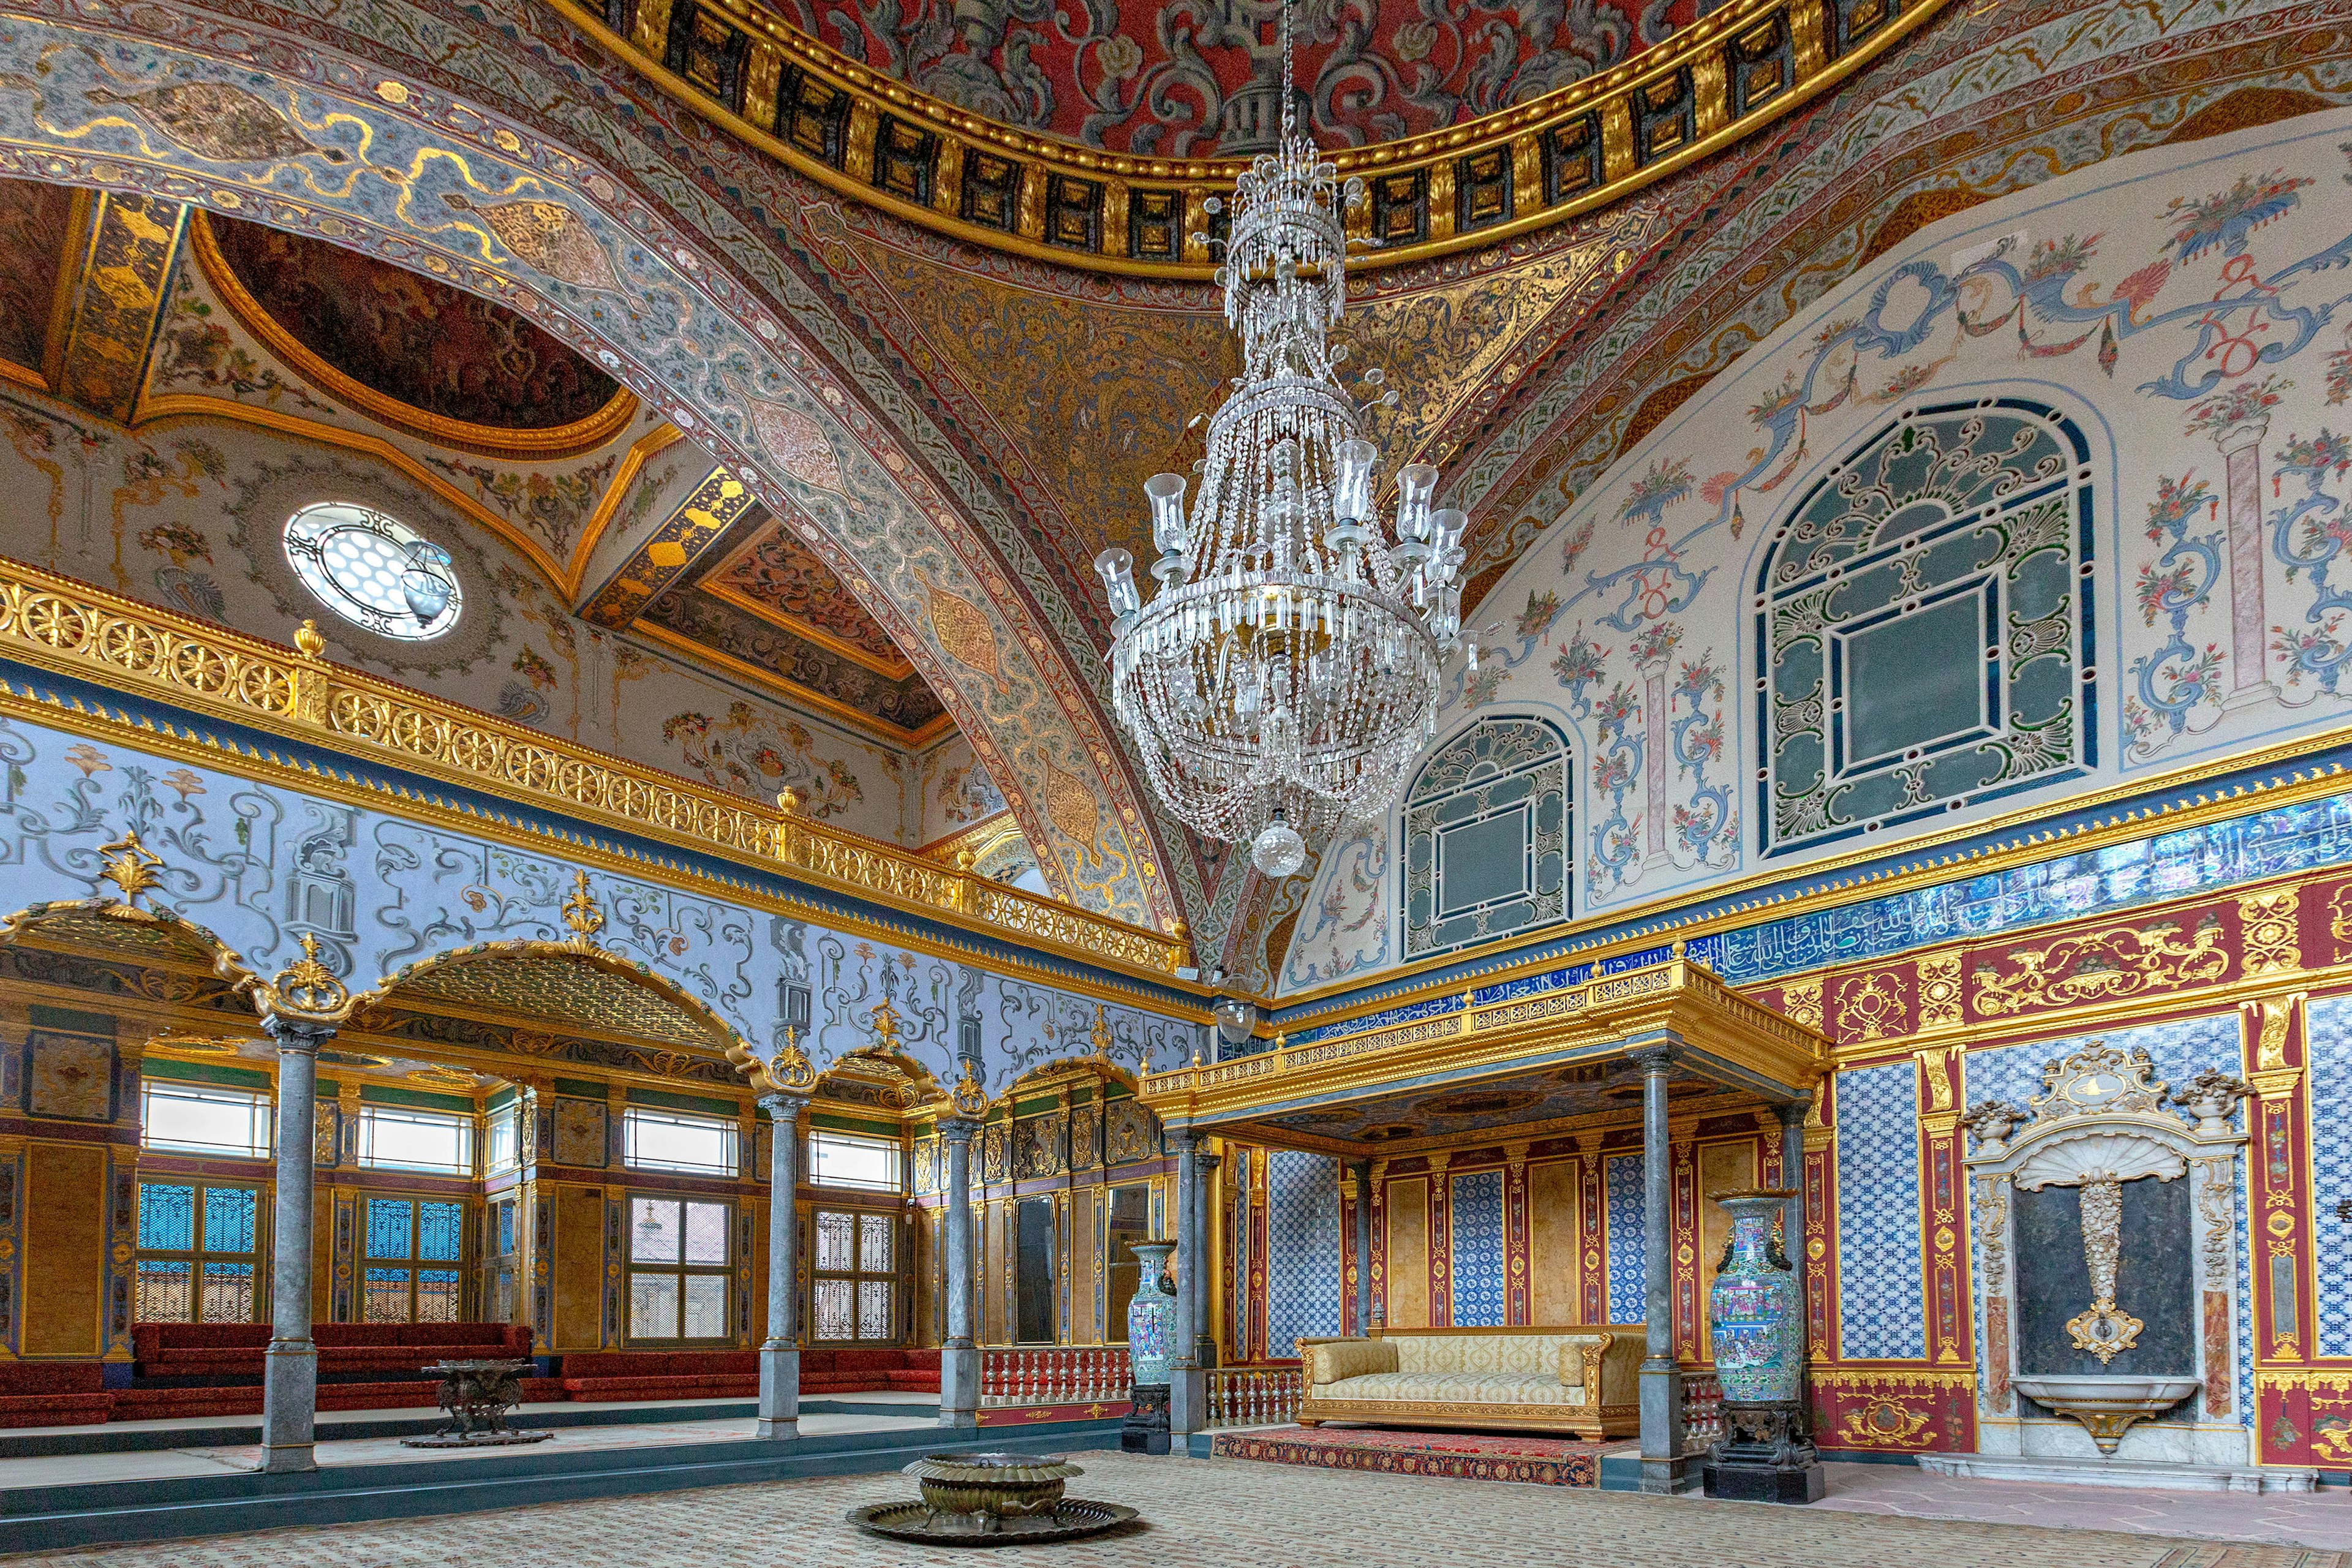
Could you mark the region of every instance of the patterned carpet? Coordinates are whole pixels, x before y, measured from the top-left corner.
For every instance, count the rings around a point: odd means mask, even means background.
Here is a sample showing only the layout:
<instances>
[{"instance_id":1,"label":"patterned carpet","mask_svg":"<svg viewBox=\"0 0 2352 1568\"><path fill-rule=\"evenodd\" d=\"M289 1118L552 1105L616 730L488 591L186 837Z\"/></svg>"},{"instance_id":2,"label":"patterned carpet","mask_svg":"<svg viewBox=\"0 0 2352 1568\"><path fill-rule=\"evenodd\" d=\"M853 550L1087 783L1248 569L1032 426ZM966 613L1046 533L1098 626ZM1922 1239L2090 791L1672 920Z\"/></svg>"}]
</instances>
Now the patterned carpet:
<instances>
[{"instance_id":1,"label":"patterned carpet","mask_svg":"<svg viewBox=\"0 0 2352 1568\"><path fill-rule=\"evenodd\" d=\"M772 1568L778 1564L882 1568L966 1562L979 1568L1553 1568L1566 1561L1585 1568L2352 1568L2352 1554L1852 1513L1471 1481L1425 1487L1394 1478L1299 1468L1085 1453L1074 1494L1135 1505L1147 1522L1086 1543L994 1549L965 1560L946 1549L906 1547L857 1535L842 1521L847 1508L913 1495L908 1479L886 1475L688 1491L448 1518L285 1531L217 1541L144 1545L11 1561L91 1568L277 1568L305 1562L347 1568Z\"/></svg>"},{"instance_id":2,"label":"patterned carpet","mask_svg":"<svg viewBox=\"0 0 2352 1568\"><path fill-rule=\"evenodd\" d=\"M1599 1455L1612 1448L1638 1449L1634 1442L1596 1443L1534 1436L1350 1428L1290 1426L1264 1431L1215 1434L1212 1440L1214 1457L1331 1469L1591 1488L1598 1484Z\"/></svg>"}]
</instances>

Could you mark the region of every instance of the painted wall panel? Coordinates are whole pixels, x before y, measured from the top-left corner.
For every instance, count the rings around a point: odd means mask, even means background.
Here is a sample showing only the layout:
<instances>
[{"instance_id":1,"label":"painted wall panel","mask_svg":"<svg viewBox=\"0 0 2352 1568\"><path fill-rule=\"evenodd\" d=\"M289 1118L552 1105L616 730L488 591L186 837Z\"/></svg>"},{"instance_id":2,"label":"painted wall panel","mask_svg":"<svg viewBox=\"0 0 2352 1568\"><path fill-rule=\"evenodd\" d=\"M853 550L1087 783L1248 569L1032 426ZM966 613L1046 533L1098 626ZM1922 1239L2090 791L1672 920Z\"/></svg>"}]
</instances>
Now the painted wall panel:
<instances>
[{"instance_id":1,"label":"painted wall panel","mask_svg":"<svg viewBox=\"0 0 2352 1568\"><path fill-rule=\"evenodd\" d=\"M1429 1177L1418 1176L1389 1181L1385 1193L1388 1220L1386 1252L1388 1276L1385 1322L1400 1329L1430 1327L1428 1245Z\"/></svg>"},{"instance_id":2,"label":"painted wall panel","mask_svg":"<svg viewBox=\"0 0 2352 1568\"><path fill-rule=\"evenodd\" d=\"M1577 1208L1579 1161L1567 1160L1531 1163L1528 1168L1529 1203L1529 1321L1536 1325L1565 1325L1580 1321Z\"/></svg>"},{"instance_id":3,"label":"painted wall panel","mask_svg":"<svg viewBox=\"0 0 2352 1568\"><path fill-rule=\"evenodd\" d=\"M107 1155L103 1148L38 1142L29 1145L25 1245L26 1256L22 1343L26 1357L94 1357L101 1352L100 1328L107 1231Z\"/></svg>"}]
</instances>

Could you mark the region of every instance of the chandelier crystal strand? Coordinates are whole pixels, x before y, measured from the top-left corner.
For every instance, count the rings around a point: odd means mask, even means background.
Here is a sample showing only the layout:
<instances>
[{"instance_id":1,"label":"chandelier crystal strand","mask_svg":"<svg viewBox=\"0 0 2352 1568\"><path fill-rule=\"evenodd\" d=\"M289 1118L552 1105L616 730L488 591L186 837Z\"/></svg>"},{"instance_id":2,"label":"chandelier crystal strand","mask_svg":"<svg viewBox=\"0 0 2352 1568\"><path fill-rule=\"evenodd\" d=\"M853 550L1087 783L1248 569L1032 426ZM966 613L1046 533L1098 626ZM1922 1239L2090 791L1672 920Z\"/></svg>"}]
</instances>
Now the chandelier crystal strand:
<instances>
[{"instance_id":1,"label":"chandelier crystal strand","mask_svg":"<svg viewBox=\"0 0 2352 1568\"><path fill-rule=\"evenodd\" d=\"M1401 794L1413 759L1433 733L1444 660L1458 639L1464 512L1431 508L1438 471L1419 462L1399 469L1394 517L1385 524L1374 504L1376 449L1361 434L1361 405L1339 378L1346 351L1328 342L1345 311L1347 237L1341 211L1363 201L1360 180L1345 183L1296 124L1288 5L1283 8L1282 142L1238 178L1223 262L1217 271L1228 322L1241 338L1242 373L1211 420L1200 486L1188 518L1182 476L1164 472L1147 480L1159 590L1147 606L1137 590L1130 552L1113 546L1096 558L1115 621L1109 658L1114 714L1134 737L1150 784L1172 814L1209 838L1253 841L1253 863L1271 877L1287 876L1305 862L1304 837L1385 813ZM1394 405L1377 368L1360 378L1373 399Z\"/></svg>"}]
</instances>

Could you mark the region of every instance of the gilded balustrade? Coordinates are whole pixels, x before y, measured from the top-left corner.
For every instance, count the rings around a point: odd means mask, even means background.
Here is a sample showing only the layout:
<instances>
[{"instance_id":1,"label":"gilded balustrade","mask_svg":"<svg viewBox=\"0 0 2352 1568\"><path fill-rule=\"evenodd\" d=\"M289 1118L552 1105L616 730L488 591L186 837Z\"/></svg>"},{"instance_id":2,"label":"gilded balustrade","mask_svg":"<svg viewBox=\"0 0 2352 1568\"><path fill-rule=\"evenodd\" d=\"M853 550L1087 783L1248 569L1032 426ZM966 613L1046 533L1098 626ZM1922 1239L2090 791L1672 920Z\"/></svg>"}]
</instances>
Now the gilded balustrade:
<instances>
[{"instance_id":1,"label":"gilded balustrade","mask_svg":"<svg viewBox=\"0 0 2352 1568\"><path fill-rule=\"evenodd\" d=\"M552 7L673 96L734 134L839 193L971 243L1100 271L1203 279L1211 273L1209 200L1231 191L1242 159L1160 159L1113 153L998 124L837 53L798 30L775 5L756 0L546 0ZM1602 205L1734 142L1836 86L1940 9L1940 0L1735 0L1622 64L1528 101L1430 134L1330 153L1342 176L1363 177L1371 195L1349 217L1366 249L1355 267L1391 265L1497 243ZM714 76L697 62L734 62Z\"/></svg>"},{"instance_id":2,"label":"gilded balustrade","mask_svg":"<svg viewBox=\"0 0 2352 1568\"><path fill-rule=\"evenodd\" d=\"M557 801L568 814L794 877L874 901L1081 960L1164 979L1187 962L1184 942L1004 886L902 849L539 734L322 660L323 639L306 624L292 649L136 603L16 562L0 559L0 657L140 697L297 739L537 806Z\"/></svg>"}]
</instances>

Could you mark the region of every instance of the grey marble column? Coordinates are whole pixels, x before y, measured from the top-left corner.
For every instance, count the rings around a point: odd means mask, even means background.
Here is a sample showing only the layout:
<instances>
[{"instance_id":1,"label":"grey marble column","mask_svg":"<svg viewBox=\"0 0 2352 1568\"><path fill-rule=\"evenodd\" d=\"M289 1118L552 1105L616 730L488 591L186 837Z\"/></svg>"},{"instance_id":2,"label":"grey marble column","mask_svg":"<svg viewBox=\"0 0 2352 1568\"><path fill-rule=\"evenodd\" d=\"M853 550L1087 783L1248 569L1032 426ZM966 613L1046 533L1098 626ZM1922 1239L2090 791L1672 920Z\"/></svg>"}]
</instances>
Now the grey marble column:
<instances>
[{"instance_id":1,"label":"grey marble column","mask_svg":"<svg viewBox=\"0 0 2352 1568\"><path fill-rule=\"evenodd\" d=\"M336 1031L332 1026L271 1016L263 1020L278 1050L275 1205L271 1285L272 1334L266 1352L262 1469L268 1474L315 1471L314 1438L318 1357L312 1336L312 1254L315 1152L316 1052Z\"/></svg>"},{"instance_id":2,"label":"grey marble column","mask_svg":"<svg viewBox=\"0 0 2352 1568\"><path fill-rule=\"evenodd\" d=\"M761 1439L782 1440L799 1437L797 1420L800 1367L797 1313L799 1230L796 1204L800 1153L799 1117L808 1100L801 1094L778 1093L762 1096L758 1102L772 1117L772 1159L769 1233L767 1336L760 1349L760 1376L756 1436Z\"/></svg>"},{"instance_id":3,"label":"grey marble column","mask_svg":"<svg viewBox=\"0 0 2352 1568\"><path fill-rule=\"evenodd\" d=\"M1807 1359L1806 1337L1809 1325L1810 1301L1806 1285L1805 1227L1805 1157L1803 1126L1811 1100L1809 1097L1774 1108L1780 1124L1782 1186L1792 1193L1784 1205L1782 1226L1783 1247L1799 1287L1797 1341L1800 1363Z\"/></svg>"},{"instance_id":4,"label":"grey marble column","mask_svg":"<svg viewBox=\"0 0 2352 1568\"><path fill-rule=\"evenodd\" d=\"M1626 1054L1643 1072L1644 1230L1646 1355L1640 1370L1640 1428L1643 1491L1675 1492L1682 1482L1685 1437L1681 1374L1675 1352L1672 1314L1672 1181L1667 1083L1676 1051L1672 1044L1641 1046Z\"/></svg>"},{"instance_id":5,"label":"grey marble column","mask_svg":"<svg viewBox=\"0 0 2352 1568\"><path fill-rule=\"evenodd\" d=\"M1204 1426L1206 1378L1196 1359L1195 1302L1197 1298L1196 1274L1202 1271L1202 1226L1198 1194L1198 1165L1201 1133L1189 1130L1171 1131L1169 1136L1177 1152L1178 1237L1174 1354L1171 1363L1171 1431L1178 1437ZM1183 1452L1183 1445L1177 1443L1174 1450Z\"/></svg>"},{"instance_id":6,"label":"grey marble column","mask_svg":"<svg viewBox=\"0 0 2352 1568\"><path fill-rule=\"evenodd\" d=\"M948 1153L944 1272L946 1341L942 1350L940 1426L967 1430L977 1426L980 1384L980 1353L974 1340L973 1228L971 1198L971 1148L981 1123L960 1117L947 1117L939 1123Z\"/></svg>"},{"instance_id":7,"label":"grey marble column","mask_svg":"<svg viewBox=\"0 0 2352 1568\"><path fill-rule=\"evenodd\" d=\"M1356 1286L1356 1332L1359 1336L1369 1335L1372 1323L1372 1271L1370 1268L1371 1235L1371 1163L1359 1160L1352 1166L1358 1194L1354 1223L1355 1253L1358 1268Z\"/></svg>"},{"instance_id":8,"label":"grey marble column","mask_svg":"<svg viewBox=\"0 0 2352 1568\"><path fill-rule=\"evenodd\" d=\"M1214 1241L1221 1212L1214 1197L1215 1173L1223 1162L1223 1156L1203 1152L1197 1155L1198 1183L1195 1199L1196 1224L1200 1236L1200 1267L1189 1274L1196 1291L1194 1298L1194 1363L1202 1371L1220 1365L1220 1352L1214 1336L1215 1256Z\"/></svg>"}]
</instances>

